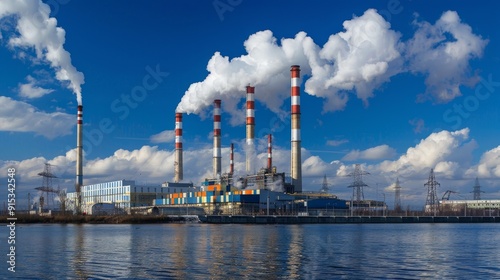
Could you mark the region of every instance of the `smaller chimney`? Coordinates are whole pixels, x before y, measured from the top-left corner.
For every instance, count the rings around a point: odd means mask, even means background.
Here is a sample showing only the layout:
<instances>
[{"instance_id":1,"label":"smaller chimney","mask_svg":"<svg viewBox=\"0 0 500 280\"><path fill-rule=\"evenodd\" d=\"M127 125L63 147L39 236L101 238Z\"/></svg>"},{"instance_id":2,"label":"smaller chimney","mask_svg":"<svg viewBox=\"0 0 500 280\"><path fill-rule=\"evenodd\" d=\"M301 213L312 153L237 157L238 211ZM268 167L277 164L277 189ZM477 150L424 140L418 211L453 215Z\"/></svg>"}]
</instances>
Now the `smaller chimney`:
<instances>
[{"instance_id":1,"label":"smaller chimney","mask_svg":"<svg viewBox=\"0 0 500 280\"><path fill-rule=\"evenodd\" d=\"M176 113L175 116L175 148L174 177L174 182L178 183L179 182L183 180L183 158L182 135L182 113Z\"/></svg>"},{"instance_id":2,"label":"smaller chimney","mask_svg":"<svg viewBox=\"0 0 500 280\"><path fill-rule=\"evenodd\" d=\"M267 169L270 170L272 169L272 136L270 133L268 136L268 147L267 164Z\"/></svg>"},{"instance_id":3,"label":"smaller chimney","mask_svg":"<svg viewBox=\"0 0 500 280\"><path fill-rule=\"evenodd\" d=\"M232 176L234 173L234 145L232 142L230 145L230 169L229 174Z\"/></svg>"}]
</instances>

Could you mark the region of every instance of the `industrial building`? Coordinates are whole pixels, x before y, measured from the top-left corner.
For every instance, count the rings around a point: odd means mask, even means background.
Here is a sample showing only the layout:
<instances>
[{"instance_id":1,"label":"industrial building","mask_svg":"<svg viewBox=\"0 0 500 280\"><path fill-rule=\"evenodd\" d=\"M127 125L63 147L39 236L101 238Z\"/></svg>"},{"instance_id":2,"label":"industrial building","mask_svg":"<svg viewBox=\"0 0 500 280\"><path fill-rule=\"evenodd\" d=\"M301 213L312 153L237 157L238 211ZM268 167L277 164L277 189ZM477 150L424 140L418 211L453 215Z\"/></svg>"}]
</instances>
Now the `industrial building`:
<instances>
[{"instance_id":1,"label":"industrial building","mask_svg":"<svg viewBox=\"0 0 500 280\"><path fill-rule=\"evenodd\" d=\"M156 185L142 185L130 180L121 180L82 186L82 203L81 207L82 213L88 214L119 213L130 213L146 209L150 212L173 214L221 214L236 215L240 214L247 215L269 214L276 215L335 215L346 214L348 210L348 202L338 199L335 195L312 193L290 194L280 191L274 191L265 188L276 187L276 182L271 179L276 178L280 182L282 174L276 175L267 174L268 180L253 181L257 176L251 176L253 189L239 189L215 180L205 180L200 187L195 187L191 184L181 183L165 183L160 186ZM67 194L69 208L76 203L77 196L75 192Z\"/></svg>"},{"instance_id":2,"label":"industrial building","mask_svg":"<svg viewBox=\"0 0 500 280\"><path fill-rule=\"evenodd\" d=\"M442 200L439 202L440 206L440 211L444 212L444 213L448 212L467 215L467 213L477 215L477 214L486 215L499 215L500 211L500 200Z\"/></svg>"},{"instance_id":3,"label":"industrial building","mask_svg":"<svg viewBox=\"0 0 500 280\"><path fill-rule=\"evenodd\" d=\"M354 201L347 201L347 204L352 212L352 214L363 215L372 215L378 213L384 215L386 214L388 209L387 205L384 201L368 200L356 201L352 200Z\"/></svg>"},{"instance_id":4,"label":"industrial building","mask_svg":"<svg viewBox=\"0 0 500 280\"><path fill-rule=\"evenodd\" d=\"M334 195L311 193L291 194L280 191L274 191L265 188L259 189L239 189L226 185L221 185L220 182L207 180L203 183L200 191L184 193L175 193L169 194L164 198L157 199L153 202L156 208L177 208L197 207L203 209L206 214L251 215L261 214L284 215L299 215L320 214L335 213L335 211L344 213L348 209L346 200L340 200ZM181 212L188 212L188 208L187 210Z\"/></svg>"},{"instance_id":5,"label":"industrial building","mask_svg":"<svg viewBox=\"0 0 500 280\"><path fill-rule=\"evenodd\" d=\"M112 204L116 208L124 211L130 213L132 207L138 207L151 206L153 201L158 198L162 198L174 193L183 193L195 191L193 184L181 183L165 183L161 185L155 185L137 184L132 180L120 180L114 181L81 186L81 209L82 213L92 214L92 207L96 204ZM70 205L77 205L77 201L78 197L76 192L66 194Z\"/></svg>"},{"instance_id":6,"label":"industrial building","mask_svg":"<svg viewBox=\"0 0 500 280\"><path fill-rule=\"evenodd\" d=\"M223 190L218 185L209 187L215 190L175 194L171 194L163 199L157 199L153 202L157 208L186 207L199 207L203 209L206 214L221 214L238 215L243 214L248 215L265 214L269 208L269 212L275 214L279 208L291 209L294 201L294 197L287 194L265 190L256 189L252 190L239 190L227 191Z\"/></svg>"}]
</instances>

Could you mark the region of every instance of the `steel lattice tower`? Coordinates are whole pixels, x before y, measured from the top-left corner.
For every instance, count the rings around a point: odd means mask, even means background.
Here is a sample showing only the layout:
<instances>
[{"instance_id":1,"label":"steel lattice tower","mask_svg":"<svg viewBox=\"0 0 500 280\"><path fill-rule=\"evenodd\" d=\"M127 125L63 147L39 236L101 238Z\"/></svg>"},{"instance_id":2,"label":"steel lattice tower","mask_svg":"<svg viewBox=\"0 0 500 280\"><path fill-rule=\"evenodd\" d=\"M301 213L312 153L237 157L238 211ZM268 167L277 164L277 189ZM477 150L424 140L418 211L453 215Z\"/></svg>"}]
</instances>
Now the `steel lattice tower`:
<instances>
[{"instance_id":1,"label":"steel lattice tower","mask_svg":"<svg viewBox=\"0 0 500 280\"><path fill-rule=\"evenodd\" d=\"M433 169L431 169L428 180L429 181L423 185L428 188L428 192L426 202L426 212L431 212L435 214L436 214L437 211L439 206L439 202L436 192L437 194L437 188L441 185L436 181Z\"/></svg>"},{"instance_id":2,"label":"steel lattice tower","mask_svg":"<svg viewBox=\"0 0 500 280\"><path fill-rule=\"evenodd\" d=\"M481 186L480 188L479 182L477 176L475 180L475 186L474 184L473 190L474 200L481 200L481 194L479 193L484 192L480 190Z\"/></svg>"},{"instance_id":3,"label":"steel lattice tower","mask_svg":"<svg viewBox=\"0 0 500 280\"><path fill-rule=\"evenodd\" d=\"M326 175L324 175L322 186L320 190L320 193L328 193L329 191L329 187Z\"/></svg>"},{"instance_id":4,"label":"steel lattice tower","mask_svg":"<svg viewBox=\"0 0 500 280\"><path fill-rule=\"evenodd\" d=\"M395 189L395 195L394 210L399 211L401 211L401 188L399 180L399 178L397 178L394 189Z\"/></svg>"},{"instance_id":5,"label":"steel lattice tower","mask_svg":"<svg viewBox=\"0 0 500 280\"><path fill-rule=\"evenodd\" d=\"M44 198L39 201L41 208L46 204L48 209L50 207L49 202L50 204L49 193L58 193L58 191L52 188L52 182L54 178L58 178L53 174L51 172L51 166L49 163L45 163L45 167L43 172L38 173L38 175L42 177L42 186L34 189L38 190L42 192L41 199L45 193L45 203L44 202L43 204Z\"/></svg>"},{"instance_id":6,"label":"steel lattice tower","mask_svg":"<svg viewBox=\"0 0 500 280\"><path fill-rule=\"evenodd\" d=\"M370 173L361 170L361 168L360 164L356 164L354 172L353 172L347 175L354 178L353 184L347 187L353 188L353 200L355 197L355 202L359 205L361 201L363 201L364 200L363 187L368 187L368 185L363 182L362 179L362 175L367 175Z\"/></svg>"}]
</instances>

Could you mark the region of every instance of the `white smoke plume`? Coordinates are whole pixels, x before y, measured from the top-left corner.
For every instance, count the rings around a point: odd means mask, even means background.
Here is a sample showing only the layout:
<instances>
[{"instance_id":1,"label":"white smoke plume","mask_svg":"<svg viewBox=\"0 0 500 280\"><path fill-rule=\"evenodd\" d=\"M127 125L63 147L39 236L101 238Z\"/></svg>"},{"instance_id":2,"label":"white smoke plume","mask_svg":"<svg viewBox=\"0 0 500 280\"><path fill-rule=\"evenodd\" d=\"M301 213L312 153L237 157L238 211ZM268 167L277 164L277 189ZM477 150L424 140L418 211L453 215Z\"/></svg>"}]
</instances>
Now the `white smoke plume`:
<instances>
[{"instance_id":1,"label":"white smoke plume","mask_svg":"<svg viewBox=\"0 0 500 280\"><path fill-rule=\"evenodd\" d=\"M84 75L80 72L72 65L70 53L64 49L65 37L65 31L62 27L57 27L57 20L50 16L50 7L40 0L2 0L0 3L0 20L10 17L14 18L15 35L8 37L8 46L13 49L34 50L36 55L36 60L47 61L56 72L56 78L63 83L67 83L67 87L73 91L76 95L78 104L82 105L81 86L84 82Z\"/></svg>"},{"instance_id":2,"label":"white smoke plume","mask_svg":"<svg viewBox=\"0 0 500 280\"><path fill-rule=\"evenodd\" d=\"M280 177L279 179L273 182L269 185L269 190L272 191L279 192L283 192L284 190L284 184Z\"/></svg>"},{"instance_id":3,"label":"white smoke plume","mask_svg":"<svg viewBox=\"0 0 500 280\"><path fill-rule=\"evenodd\" d=\"M242 190L244 187L243 181L238 179L242 176L233 176L234 179L233 183L234 187L235 187L240 190Z\"/></svg>"},{"instance_id":4,"label":"white smoke plume","mask_svg":"<svg viewBox=\"0 0 500 280\"><path fill-rule=\"evenodd\" d=\"M245 86L250 84L256 87L255 99L266 105L272 111L279 112L284 100L289 96L290 79L289 66L296 64L301 66L301 76L311 76L305 85L305 92L327 99L324 110L327 111L343 109L348 99L344 91L355 89L359 98L366 100L372 96L372 91L400 70L401 56L398 47L399 34L389 29L390 25L375 10L369 9L362 15L344 23L345 32L332 35L322 49L304 32L298 32L294 38L283 38L280 46L270 30L258 32L250 36L244 43L247 54L231 59L216 52L207 65L208 75L204 81L192 84L186 92L178 106L177 111L189 113L199 113L216 98L233 99L239 100L244 97ZM238 115L236 106L224 109L233 115Z\"/></svg>"},{"instance_id":5,"label":"white smoke plume","mask_svg":"<svg viewBox=\"0 0 500 280\"><path fill-rule=\"evenodd\" d=\"M304 91L309 94L325 99L324 112L344 109L349 98L349 92L354 93L367 105L375 90L388 81L393 76L403 72L428 75L426 82L428 93L444 102L451 101L450 97L457 96L458 87L464 84L470 86L474 78L467 75L469 60L480 56L487 42L472 33L469 25L462 23L456 12L445 12L435 24L421 23L413 38L406 43L401 41L401 34L391 29L390 25L375 9L369 9L361 16L343 22L344 31L331 35L323 47L318 46L305 32L298 32L294 38L282 38L279 45L271 30L261 31L251 35L244 43L246 54L231 59L216 52L209 61L207 67L208 75L203 81L191 84L178 105L177 112L203 114L204 109L210 105L214 99L224 99L225 111L232 115L231 124L235 125L244 123L244 111L236 107L245 96L245 86L249 84L255 87L255 99L276 113L283 113L281 107L290 93L290 65L301 65L301 76L307 78ZM432 57L433 65L440 65L437 70L429 69L418 63L419 59ZM452 93L442 93L443 89L434 82L437 77L452 87ZM449 35L452 39L447 40L445 35ZM430 33L434 36L423 36Z\"/></svg>"}]
</instances>

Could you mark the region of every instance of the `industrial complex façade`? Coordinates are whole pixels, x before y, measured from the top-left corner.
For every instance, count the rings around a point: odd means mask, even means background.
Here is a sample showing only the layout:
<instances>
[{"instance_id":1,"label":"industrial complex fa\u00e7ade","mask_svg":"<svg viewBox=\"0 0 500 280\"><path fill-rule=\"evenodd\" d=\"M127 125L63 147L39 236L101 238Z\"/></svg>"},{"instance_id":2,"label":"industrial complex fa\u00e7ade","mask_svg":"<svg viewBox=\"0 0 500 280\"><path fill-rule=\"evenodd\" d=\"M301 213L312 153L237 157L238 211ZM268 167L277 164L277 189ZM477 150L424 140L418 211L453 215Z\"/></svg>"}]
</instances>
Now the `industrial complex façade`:
<instances>
[{"instance_id":1,"label":"industrial complex fa\u00e7ade","mask_svg":"<svg viewBox=\"0 0 500 280\"><path fill-rule=\"evenodd\" d=\"M287 180L284 172L280 173L272 165L272 136L268 134L268 151L267 166L256 173L250 174L254 168L253 156L255 152L254 137L255 120L254 107L254 98L255 88L250 85L246 87L246 173L250 175L234 179L233 144L231 146L229 172L221 173L221 100L214 100L213 118L214 122L213 139L213 178L208 178L198 186L183 181L182 113L175 113L175 150L174 181L156 185L139 185L135 181L123 180L87 185L83 186L82 147L83 106L78 106L77 143L76 192L68 193L67 197L75 212L88 213L99 213L119 210L128 213L144 211L166 213L187 213L248 214L269 213L304 214L313 211L324 213L346 211L350 202L338 199L335 195L324 193L302 193L300 118L300 67L294 64L291 68L291 172L291 180ZM373 202L374 207L385 207L385 204Z\"/></svg>"},{"instance_id":2,"label":"industrial complex fa\u00e7ade","mask_svg":"<svg viewBox=\"0 0 500 280\"><path fill-rule=\"evenodd\" d=\"M83 148L82 143L83 107L78 105L77 132L76 191L67 194L68 207L76 213L98 214L121 213L152 213L173 215L190 214L196 215L209 214L250 215L267 214L280 215L347 215L356 211L360 213L387 212L387 206L384 201L365 200L362 194L363 183L353 184L353 196L350 201L340 199L326 192L313 193L303 192L302 183L300 101L300 66L294 64L291 68L291 150L290 177L285 176L284 172L279 173L272 164L272 136L268 134L268 150L267 167L253 173L255 162L254 130L255 126L254 99L255 88L249 85L246 88L246 176L234 178L233 144L230 145L229 172L223 173L221 169L221 99L214 100L213 119L213 177L207 179L198 186L183 182L182 112L175 112L175 148L174 181L155 185L138 184L130 180L120 180L83 186ZM474 200L461 203L445 202L451 211L461 211L463 206L471 205L487 209L500 209L500 201L484 201ZM440 202L435 198L435 187L431 193L434 198L426 208L435 210ZM362 174L358 169L353 173Z\"/></svg>"}]
</instances>

